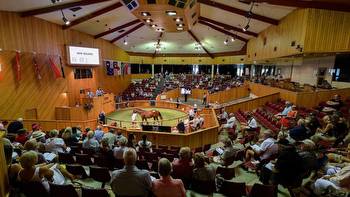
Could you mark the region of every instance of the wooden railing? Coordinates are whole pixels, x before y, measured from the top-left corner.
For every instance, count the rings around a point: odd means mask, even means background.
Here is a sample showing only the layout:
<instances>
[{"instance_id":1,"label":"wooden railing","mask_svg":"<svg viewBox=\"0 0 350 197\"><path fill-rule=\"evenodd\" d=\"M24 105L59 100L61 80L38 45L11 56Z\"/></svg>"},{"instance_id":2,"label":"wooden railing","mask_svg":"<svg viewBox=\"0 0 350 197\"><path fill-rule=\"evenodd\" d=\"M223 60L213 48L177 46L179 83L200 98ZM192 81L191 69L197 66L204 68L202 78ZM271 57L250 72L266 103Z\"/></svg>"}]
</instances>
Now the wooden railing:
<instances>
[{"instance_id":1,"label":"wooden railing","mask_svg":"<svg viewBox=\"0 0 350 197\"><path fill-rule=\"evenodd\" d=\"M239 87L235 87L228 90L225 90L213 93L208 95L208 101L211 103L215 103L216 101L220 104L226 103L232 101L236 99L244 98L249 96L248 84L246 84L244 85Z\"/></svg>"},{"instance_id":2,"label":"wooden railing","mask_svg":"<svg viewBox=\"0 0 350 197\"><path fill-rule=\"evenodd\" d=\"M340 95L343 99L350 97L350 88L337 89L325 90L317 90L313 92L295 92L279 88L269 86L250 82L249 85L249 89L250 87L252 93L258 96L262 96L274 93L280 93L280 98L284 100L287 100L300 107L312 108L319 105L320 102L324 102L329 100L336 94Z\"/></svg>"},{"instance_id":3,"label":"wooden railing","mask_svg":"<svg viewBox=\"0 0 350 197\"><path fill-rule=\"evenodd\" d=\"M246 101L239 102L231 105L225 106L225 111L229 113L232 113L238 111L239 109L243 111L251 111L255 109L264 105L268 102L275 102L279 100L280 98L280 94L278 93L271 93L273 94L263 96ZM220 112L220 108L216 108L218 109L215 109L216 114L219 114Z\"/></svg>"}]
</instances>

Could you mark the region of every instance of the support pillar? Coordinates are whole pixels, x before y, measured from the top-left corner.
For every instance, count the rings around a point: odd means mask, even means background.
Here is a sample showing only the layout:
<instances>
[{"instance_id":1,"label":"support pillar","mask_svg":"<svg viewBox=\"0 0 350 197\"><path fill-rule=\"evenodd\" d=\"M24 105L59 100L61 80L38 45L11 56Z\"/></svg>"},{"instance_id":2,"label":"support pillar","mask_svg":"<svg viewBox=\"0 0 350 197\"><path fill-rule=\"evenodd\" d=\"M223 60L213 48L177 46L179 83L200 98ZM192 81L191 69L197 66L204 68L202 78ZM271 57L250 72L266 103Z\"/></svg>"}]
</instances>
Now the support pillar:
<instances>
[{"instance_id":1,"label":"support pillar","mask_svg":"<svg viewBox=\"0 0 350 197\"><path fill-rule=\"evenodd\" d=\"M151 66L152 74L153 79L154 77L154 64L152 64Z\"/></svg>"},{"instance_id":2,"label":"support pillar","mask_svg":"<svg viewBox=\"0 0 350 197\"><path fill-rule=\"evenodd\" d=\"M212 64L211 67L211 77L213 80L214 76L214 64Z\"/></svg>"}]
</instances>

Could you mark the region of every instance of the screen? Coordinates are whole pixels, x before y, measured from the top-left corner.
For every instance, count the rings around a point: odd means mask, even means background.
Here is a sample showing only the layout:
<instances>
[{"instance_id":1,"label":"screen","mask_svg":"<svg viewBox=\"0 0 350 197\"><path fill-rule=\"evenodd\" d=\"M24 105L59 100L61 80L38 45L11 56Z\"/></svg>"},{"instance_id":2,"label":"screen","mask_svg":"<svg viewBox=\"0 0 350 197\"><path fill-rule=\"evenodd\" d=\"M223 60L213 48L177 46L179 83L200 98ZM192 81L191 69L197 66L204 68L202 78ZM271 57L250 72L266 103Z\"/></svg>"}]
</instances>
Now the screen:
<instances>
[{"instance_id":1,"label":"screen","mask_svg":"<svg viewBox=\"0 0 350 197\"><path fill-rule=\"evenodd\" d=\"M74 46L68 46L68 56L67 54L68 59L68 63L71 65L100 65L100 50L97 48L78 47Z\"/></svg>"}]
</instances>

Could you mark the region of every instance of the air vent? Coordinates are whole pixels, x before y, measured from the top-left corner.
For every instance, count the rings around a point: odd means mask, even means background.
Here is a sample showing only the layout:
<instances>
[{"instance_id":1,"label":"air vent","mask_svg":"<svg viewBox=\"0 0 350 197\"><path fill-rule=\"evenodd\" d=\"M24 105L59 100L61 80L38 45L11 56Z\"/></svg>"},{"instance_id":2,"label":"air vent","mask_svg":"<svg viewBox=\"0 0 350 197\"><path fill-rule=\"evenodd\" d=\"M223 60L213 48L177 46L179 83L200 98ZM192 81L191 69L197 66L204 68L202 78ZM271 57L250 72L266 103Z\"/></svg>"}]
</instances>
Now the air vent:
<instances>
[{"instance_id":1,"label":"air vent","mask_svg":"<svg viewBox=\"0 0 350 197\"><path fill-rule=\"evenodd\" d=\"M72 11L72 12L76 12L82 9L82 7L75 7L68 9Z\"/></svg>"},{"instance_id":2,"label":"air vent","mask_svg":"<svg viewBox=\"0 0 350 197\"><path fill-rule=\"evenodd\" d=\"M147 0L147 3L150 4L156 4L156 0Z\"/></svg>"},{"instance_id":3,"label":"air vent","mask_svg":"<svg viewBox=\"0 0 350 197\"><path fill-rule=\"evenodd\" d=\"M183 8L185 7L185 3L180 1L179 1L176 6L176 7Z\"/></svg>"},{"instance_id":4,"label":"air vent","mask_svg":"<svg viewBox=\"0 0 350 197\"><path fill-rule=\"evenodd\" d=\"M138 0L122 0L123 4L126 5L127 8L131 11L137 8L139 5L137 1Z\"/></svg>"}]
</instances>

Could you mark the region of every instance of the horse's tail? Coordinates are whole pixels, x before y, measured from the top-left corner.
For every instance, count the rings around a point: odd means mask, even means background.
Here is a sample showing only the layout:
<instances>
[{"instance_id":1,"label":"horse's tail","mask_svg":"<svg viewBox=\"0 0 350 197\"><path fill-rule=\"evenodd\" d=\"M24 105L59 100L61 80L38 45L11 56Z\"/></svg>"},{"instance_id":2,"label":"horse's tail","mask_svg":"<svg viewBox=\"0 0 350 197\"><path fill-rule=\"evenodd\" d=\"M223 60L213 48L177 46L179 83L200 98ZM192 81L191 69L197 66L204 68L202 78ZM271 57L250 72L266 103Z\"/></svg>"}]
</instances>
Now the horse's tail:
<instances>
[{"instance_id":1,"label":"horse's tail","mask_svg":"<svg viewBox=\"0 0 350 197\"><path fill-rule=\"evenodd\" d=\"M160 119L163 120L161 113L158 111Z\"/></svg>"}]
</instances>

